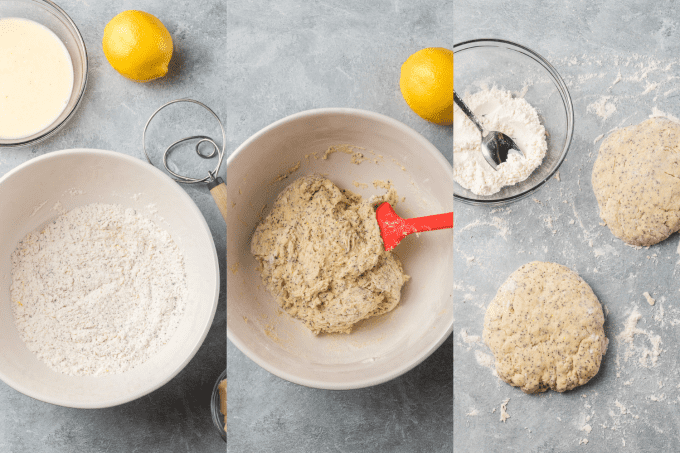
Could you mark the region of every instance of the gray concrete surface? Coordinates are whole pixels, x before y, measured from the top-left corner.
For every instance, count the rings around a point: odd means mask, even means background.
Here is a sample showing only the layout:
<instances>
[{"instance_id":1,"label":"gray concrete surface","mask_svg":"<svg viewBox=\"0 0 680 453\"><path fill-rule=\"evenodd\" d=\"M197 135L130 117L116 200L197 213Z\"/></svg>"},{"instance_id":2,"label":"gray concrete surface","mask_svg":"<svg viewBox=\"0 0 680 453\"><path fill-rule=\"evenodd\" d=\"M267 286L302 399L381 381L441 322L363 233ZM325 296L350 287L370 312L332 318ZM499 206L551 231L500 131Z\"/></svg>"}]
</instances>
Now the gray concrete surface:
<instances>
[{"instance_id":1,"label":"gray concrete surface","mask_svg":"<svg viewBox=\"0 0 680 453\"><path fill-rule=\"evenodd\" d=\"M454 34L456 42L479 38L504 38L529 46L549 59L567 82L574 102L576 130L569 154L560 169L560 180L552 179L534 196L496 210L456 204L456 269L454 349L454 444L456 452L667 452L680 450L680 437L677 428L680 419L678 357L679 348L678 235L674 235L659 245L637 251L615 238L601 222L591 183L591 172L601 141L597 138L615 128L640 123L656 109L679 117L678 97L680 18L672 1L648 2L597 0L590 2L522 1L511 2L486 0L477 3L455 1ZM564 394L527 395L499 380L475 358L491 352L484 344L464 340L462 332L481 336L485 310L500 285L514 270L533 259L561 263L578 272L591 286L607 311L605 328L610 344L599 374L585 386ZM617 338L634 307L643 315L636 327L646 332L636 335L627 361L629 346ZM650 338L660 335L662 352L655 366L642 364L644 349L652 349ZM499 422L500 403L509 397L507 422ZM642 293L649 292L656 300L654 307L645 302Z\"/></svg>"},{"instance_id":2,"label":"gray concrete surface","mask_svg":"<svg viewBox=\"0 0 680 453\"><path fill-rule=\"evenodd\" d=\"M307 109L325 107L354 107L385 114L405 123L425 136L451 161L452 157L452 128L429 124L415 115L404 102L399 89L400 66L409 55L423 47L438 46L452 48L452 2L448 0L366 2L361 0L317 2L285 0L278 2L229 2L227 18L227 69L228 153L232 152L251 135L276 120ZM231 342L227 343L228 408L229 412L227 449L228 453L261 452L289 453L346 452L435 453L452 451L452 340L451 336L429 359L404 376L376 387L352 391L325 391L301 387L273 376L245 357Z\"/></svg>"},{"instance_id":3,"label":"gray concrete surface","mask_svg":"<svg viewBox=\"0 0 680 453\"><path fill-rule=\"evenodd\" d=\"M71 16L84 36L89 56L89 82L83 103L74 119L55 138L33 147L0 151L0 175L34 157L57 150L80 147L118 151L142 159L141 136L143 127L150 114L164 102L181 97L191 97L205 103L215 110L222 121L226 120L226 61L224 57L226 3L220 0L204 0L189 2L168 2L153 0L138 2L113 1L109 2L58 0L59 5ZM223 271L221 298L212 327L202 347L182 372L162 388L138 400L113 408L97 410L81 410L58 407L28 398L0 381L0 451L13 453L186 452L223 452L226 446L213 425L210 410L210 397L214 383L225 367L225 275ZM139 85L120 76L106 61L101 48L102 33L106 23L118 13L128 9L140 9L155 15L164 23L172 35L175 48L168 75L164 79ZM179 134L199 127L215 137L219 133L217 126L208 126L197 111L168 113L152 131L152 142L168 144ZM184 187L204 214L213 234L219 256L225 257L226 231L225 224L205 186ZM189 151L178 151L181 155L178 162L196 174L204 172ZM171 122L181 118L181 127ZM226 164L221 173L226 174Z\"/></svg>"}]
</instances>

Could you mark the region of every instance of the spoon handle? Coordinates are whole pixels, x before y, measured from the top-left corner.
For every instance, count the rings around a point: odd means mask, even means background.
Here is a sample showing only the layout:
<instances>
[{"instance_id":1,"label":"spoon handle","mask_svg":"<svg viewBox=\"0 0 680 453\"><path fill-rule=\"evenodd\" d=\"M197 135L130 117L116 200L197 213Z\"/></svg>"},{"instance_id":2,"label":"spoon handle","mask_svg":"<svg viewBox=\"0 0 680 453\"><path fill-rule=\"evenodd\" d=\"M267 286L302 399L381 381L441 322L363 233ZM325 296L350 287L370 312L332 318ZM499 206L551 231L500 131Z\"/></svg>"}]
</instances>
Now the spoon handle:
<instances>
[{"instance_id":1,"label":"spoon handle","mask_svg":"<svg viewBox=\"0 0 680 453\"><path fill-rule=\"evenodd\" d=\"M454 101L465 114L475 125L479 129L482 134L484 134L484 130L477 119L473 113L464 102L456 93L454 89Z\"/></svg>"}]
</instances>

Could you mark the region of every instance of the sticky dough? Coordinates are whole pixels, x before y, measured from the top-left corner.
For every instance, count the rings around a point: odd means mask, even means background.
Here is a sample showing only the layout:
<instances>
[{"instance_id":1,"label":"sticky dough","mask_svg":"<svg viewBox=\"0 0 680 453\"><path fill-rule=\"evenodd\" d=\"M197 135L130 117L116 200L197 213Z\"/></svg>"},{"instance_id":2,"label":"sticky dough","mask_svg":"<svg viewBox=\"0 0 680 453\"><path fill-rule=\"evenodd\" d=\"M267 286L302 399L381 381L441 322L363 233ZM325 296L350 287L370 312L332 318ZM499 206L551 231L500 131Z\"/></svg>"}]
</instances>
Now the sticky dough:
<instances>
[{"instance_id":1,"label":"sticky dough","mask_svg":"<svg viewBox=\"0 0 680 453\"><path fill-rule=\"evenodd\" d=\"M574 272L562 265L545 262L531 262L519 268L503 283L487 310L484 322L483 338L494 354L496 370L500 378L511 385L519 387L526 393L544 392L549 389L564 392L586 383L598 372L602 357L606 351L608 342L603 329L604 317L601 305L588 284Z\"/></svg>"},{"instance_id":2,"label":"sticky dough","mask_svg":"<svg viewBox=\"0 0 680 453\"><path fill-rule=\"evenodd\" d=\"M392 252L385 252L374 210L371 204L352 192L340 189L326 178L313 175L299 178L280 193L270 213L257 227L251 242L251 252L260 264L262 278L267 288L276 298L279 305L289 314L302 320L309 329L316 334L323 332L350 332L354 324L369 317L386 313L394 309L400 300L402 286L409 278L403 271L402 264ZM389 197L396 196L390 190Z\"/></svg>"},{"instance_id":3,"label":"sticky dough","mask_svg":"<svg viewBox=\"0 0 680 453\"><path fill-rule=\"evenodd\" d=\"M600 210L600 216L615 236L633 246L649 246L662 241L680 229L680 124L664 118L653 118L636 125L615 131L602 143L592 172L592 185Z\"/></svg>"}]
</instances>

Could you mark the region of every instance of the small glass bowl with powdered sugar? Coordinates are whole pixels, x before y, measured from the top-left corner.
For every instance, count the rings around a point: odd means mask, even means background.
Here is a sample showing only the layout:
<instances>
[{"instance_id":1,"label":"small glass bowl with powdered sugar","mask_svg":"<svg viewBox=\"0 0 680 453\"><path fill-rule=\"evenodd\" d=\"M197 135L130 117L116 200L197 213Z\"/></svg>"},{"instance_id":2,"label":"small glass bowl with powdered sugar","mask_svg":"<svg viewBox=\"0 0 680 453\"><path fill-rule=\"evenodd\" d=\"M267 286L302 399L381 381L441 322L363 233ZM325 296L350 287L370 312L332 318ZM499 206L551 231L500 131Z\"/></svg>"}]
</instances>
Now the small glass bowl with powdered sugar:
<instances>
[{"instance_id":1,"label":"small glass bowl with powdered sugar","mask_svg":"<svg viewBox=\"0 0 680 453\"><path fill-rule=\"evenodd\" d=\"M559 177L558 169L565 158L572 140L574 124L573 104L565 83L552 65L537 53L521 45L503 40L483 39L464 42L454 45L454 86L485 126L506 133L514 138L525 152L526 160L501 165L497 173L485 163L480 151L479 157L471 144L475 142L476 134L460 109L454 106L454 200L470 204L501 205L520 199L534 192L552 177Z\"/></svg>"}]
</instances>

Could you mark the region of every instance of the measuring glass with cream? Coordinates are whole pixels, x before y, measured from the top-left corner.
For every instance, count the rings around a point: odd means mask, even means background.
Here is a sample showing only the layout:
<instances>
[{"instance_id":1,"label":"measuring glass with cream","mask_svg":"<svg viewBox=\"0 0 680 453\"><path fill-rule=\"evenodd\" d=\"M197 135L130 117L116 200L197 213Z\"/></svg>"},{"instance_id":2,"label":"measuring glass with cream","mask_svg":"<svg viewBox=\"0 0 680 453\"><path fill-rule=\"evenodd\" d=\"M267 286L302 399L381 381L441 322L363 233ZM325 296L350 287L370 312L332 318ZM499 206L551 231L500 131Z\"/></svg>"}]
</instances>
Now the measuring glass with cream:
<instances>
[{"instance_id":1,"label":"measuring glass with cream","mask_svg":"<svg viewBox=\"0 0 680 453\"><path fill-rule=\"evenodd\" d=\"M74 74L72 62L68 51L61 40L48 28L36 22L21 18L0 18L0 139L17 139L31 136L49 127L61 114L66 108L72 92L74 83Z\"/></svg>"}]
</instances>

